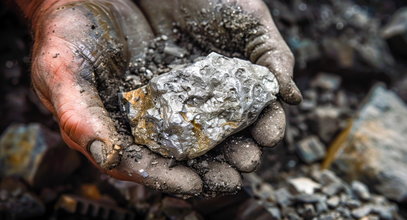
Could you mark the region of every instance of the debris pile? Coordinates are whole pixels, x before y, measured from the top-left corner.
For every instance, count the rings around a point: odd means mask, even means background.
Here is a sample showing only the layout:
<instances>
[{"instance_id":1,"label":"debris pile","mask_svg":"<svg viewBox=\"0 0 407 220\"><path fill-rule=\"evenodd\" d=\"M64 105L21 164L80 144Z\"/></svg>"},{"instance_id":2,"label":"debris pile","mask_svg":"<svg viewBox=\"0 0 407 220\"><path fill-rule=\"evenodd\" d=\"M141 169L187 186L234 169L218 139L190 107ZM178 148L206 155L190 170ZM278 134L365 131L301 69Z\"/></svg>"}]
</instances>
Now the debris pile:
<instances>
[{"instance_id":1,"label":"debris pile","mask_svg":"<svg viewBox=\"0 0 407 220\"><path fill-rule=\"evenodd\" d=\"M329 170L321 170L316 166L300 166L300 172L292 172L280 173L285 179L278 182L275 187L263 180L255 174L249 174L245 176L247 181L248 191L264 208L269 215L269 219L313 219L317 217L319 219L359 219L363 218L372 219L402 219L398 214L398 206L381 195L371 193L366 185L358 181L354 181L348 184ZM250 219L249 213L247 217L241 219Z\"/></svg>"}]
</instances>

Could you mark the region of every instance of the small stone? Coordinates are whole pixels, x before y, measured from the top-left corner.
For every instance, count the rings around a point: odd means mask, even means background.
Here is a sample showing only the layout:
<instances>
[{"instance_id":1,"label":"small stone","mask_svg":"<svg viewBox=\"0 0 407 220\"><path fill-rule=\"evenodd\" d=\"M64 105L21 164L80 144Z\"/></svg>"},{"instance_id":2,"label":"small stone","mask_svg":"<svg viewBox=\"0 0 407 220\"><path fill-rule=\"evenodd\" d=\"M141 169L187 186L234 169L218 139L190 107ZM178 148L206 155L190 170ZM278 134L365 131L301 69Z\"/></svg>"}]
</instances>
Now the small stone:
<instances>
[{"instance_id":1,"label":"small stone","mask_svg":"<svg viewBox=\"0 0 407 220\"><path fill-rule=\"evenodd\" d=\"M319 170L313 170L311 174L312 177L318 182L323 185L328 185L334 183L339 183L343 182L335 175L335 173L330 170L326 169L321 171Z\"/></svg>"},{"instance_id":2,"label":"small stone","mask_svg":"<svg viewBox=\"0 0 407 220\"><path fill-rule=\"evenodd\" d=\"M345 92L342 90L340 90L337 94L335 98L335 105L341 108L348 108L349 106L348 99Z\"/></svg>"},{"instance_id":3,"label":"small stone","mask_svg":"<svg viewBox=\"0 0 407 220\"><path fill-rule=\"evenodd\" d=\"M334 102L335 97L333 93L334 92L324 92L326 93L322 93L319 97L319 102L322 104L328 104ZM323 108L323 106L320 107ZM320 108L319 106L318 110Z\"/></svg>"},{"instance_id":4,"label":"small stone","mask_svg":"<svg viewBox=\"0 0 407 220\"><path fill-rule=\"evenodd\" d=\"M337 213L338 211L344 219L351 219L351 214L350 210L344 207L340 206L341 207L337 207L336 209Z\"/></svg>"},{"instance_id":5,"label":"small stone","mask_svg":"<svg viewBox=\"0 0 407 220\"><path fill-rule=\"evenodd\" d=\"M45 206L42 200L37 197L34 193L30 192L24 182L17 178L7 177L2 177L0 184L0 192L7 192L2 196L7 196L6 198L2 198L0 202L0 207L1 219L5 218L6 219L34 219L39 218L44 215L45 210Z\"/></svg>"},{"instance_id":6,"label":"small stone","mask_svg":"<svg viewBox=\"0 0 407 220\"><path fill-rule=\"evenodd\" d=\"M281 219L281 214L279 208L275 207L268 207L266 208L269 213L270 213L271 217L271 219Z\"/></svg>"},{"instance_id":7,"label":"small stone","mask_svg":"<svg viewBox=\"0 0 407 220\"><path fill-rule=\"evenodd\" d=\"M380 220L380 217L379 216L370 214L371 215L369 215L365 217L361 218L361 220Z\"/></svg>"},{"instance_id":8,"label":"small stone","mask_svg":"<svg viewBox=\"0 0 407 220\"><path fill-rule=\"evenodd\" d=\"M301 178L296 178L288 180L288 182L295 192L295 193L299 194L303 193L308 194L313 194L315 190L320 188L320 184L317 183L308 178L304 177L299 177Z\"/></svg>"},{"instance_id":9,"label":"small stone","mask_svg":"<svg viewBox=\"0 0 407 220\"><path fill-rule=\"evenodd\" d=\"M407 39L406 35L407 33L407 29L405 25L407 21L407 9L404 7L394 13L393 14L389 20L388 24L385 25L383 29L381 34L386 41L387 41L388 45L393 53L406 57L407 57L407 51L406 53L405 49L407 46Z\"/></svg>"},{"instance_id":10,"label":"small stone","mask_svg":"<svg viewBox=\"0 0 407 220\"><path fill-rule=\"evenodd\" d=\"M302 219L297 213L293 212L289 213L287 215L288 220L302 220Z\"/></svg>"},{"instance_id":11,"label":"small stone","mask_svg":"<svg viewBox=\"0 0 407 220\"><path fill-rule=\"evenodd\" d=\"M384 196L378 195L371 195L371 199L370 199L373 204L379 205L383 205L389 202L387 200Z\"/></svg>"},{"instance_id":12,"label":"small stone","mask_svg":"<svg viewBox=\"0 0 407 220\"><path fill-rule=\"evenodd\" d=\"M348 207L352 209L359 207L361 205L360 201L352 199L348 200L344 203L347 207Z\"/></svg>"},{"instance_id":13,"label":"small stone","mask_svg":"<svg viewBox=\"0 0 407 220\"><path fill-rule=\"evenodd\" d=\"M339 183L332 183L322 188L322 192L327 195L330 196L332 196L336 194L342 190L343 189L343 185Z\"/></svg>"},{"instance_id":14,"label":"small stone","mask_svg":"<svg viewBox=\"0 0 407 220\"><path fill-rule=\"evenodd\" d=\"M161 38L162 40L167 41L168 40L168 36L166 35L162 35Z\"/></svg>"},{"instance_id":15,"label":"small stone","mask_svg":"<svg viewBox=\"0 0 407 220\"><path fill-rule=\"evenodd\" d=\"M261 199L265 201L275 201L275 195L274 190L270 184L266 183L262 183L258 185L256 186L258 187L253 187L253 191L255 195L259 197Z\"/></svg>"},{"instance_id":16,"label":"small stone","mask_svg":"<svg viewBox=\"0 0 407 220\"><path fill-rule=\"evenodd\" d=\"M372 207L372 213L378 214L379 215L381 219L393 219L393 212L394 214L397 210L397 208L396 206L382 205L375 205L373 206Z\"/></svg>"},{"instance_id":17,"label":"small stone","mask_svg":"<svg viewBox=\"0 0 407 220\"><path fill-rule=\"evenodd\" d=\"M277 203L281 205L282 206L288 206L292 204L292 201L293 197L290 193L286 188L281 188L275 191L275 196Z\"/></svg>"},{"instance_id":18,"label":"small stone","mask_svg":"<svg viewBox=\"0 0 407 220\"><path fill-rule=\"evenodd\" d=\"M320 142L319 138L315 136L309 136L299 142L296 146L297 153L302 160L307 163L311 163L321 159L324 158L324 157L326 153L324 145Z\"/></svg>"},{"instance_id":19,"label":"small stone","mask_svg":"<svg viewBox=\"0 0 407 220\"><path fill-rule=\"evenodd\" d=\"M265 67L253 64L248 61L235 58L229 58L212 52L205 58L186 67L175 69L167 73L154 77L147 85L140 88L120 95L123 109L129 119L135 143L145 145L153 151L167 157L173 157L179 160L191 159L202 155L220 143L230 135L245 128L254 122L265 106L275 100L279 89L275 76Z\"/></svg>"},{"instance_id":20,"label":"small stone","mask_svg":"<svg viewBox=\"0 0 407 220\"><path fill-rule=\"evenodd\" d=\"M298 195L295 197L296 201L304 203L316 203L324 200L325 198L324 196L317 194L311 194L313 195L307 194L300 194L302 195Z\"/></svg>"},{"instance_id":21,"label":"small stone","mask_svg":"<svg viewBox=\"0 0 407 220\"><path fill-rule=\"evenodd\" d=\"M341 202L343 203L347 202L350 198L350 195L343 193L342 192L339 196Z\"/></svg>"},{"instance_id":22,"label":"small stone","mask_svg":"<svg viewBox=\"0 0 407 220\"><path fill-rule=\"evenodd\" d=\"M326 202L321 201L317 203L316 206L316 210L318 214L322 213L328 210L328 207Z\"/></svg>"},{"instance_id":23,"label":"small stone","mask_svg":"<svg viewBox=\"0 0 407 220\"><path fill-rule=\"evenodd\" d=\"M368 205L365 205L359 208L354 209L351 213L353 217L358 219L366 216L371 212L372 208L372 207Z\"/></svg>"},{"instance_id":24,"label":"small stone","mask_svg":"<svg viewBox=\"0 0 407 220\"><path fill-rule=\"evenodd\" d=\"M184 49L175 45L170 43L166 43L164 49L164 53L180 58L183 58L188 52Z\"/></svg>"},{"instance_id":25,"label":"small stone","mask_svg":"<svg viewBox=\"0 0 407 220\"><path fill-rule=\"evenodd\" d=\"M358 181L353 181L351 185L352 189L352 190L358 197L359 198L363 200L369 200L370 198L370 193L367 187L362 183Z\"/></svg>"},{"instance_id":26,"label":"small stone","mask_svg":"<svg viewBox=\"0 0 407 220\"><path fill-rule=\"evenodd\" d=\"M334 136L337 132L339 128L340 117L341 113L338 108L328 106L317 107L309 117L310 123L310 128L315 132L316 132L321 140L327 143L331 141Z\"/></svg>"},{"instance_id":27,"label":"small stone","mask_svg":"<svg viewBox=\"0 0 407 220\"><path fill-rule=\"evenodd\" d=\"M314 206L311 204L305 204L304 207L304 211L303 216L306 218L313 218L316 214L316 212Z\"/></svg>"},{"instance_id":28,"label":"small stone","mask_svg":"<svg viewBox=\"0 0 407 220\"><path fill-rule=\"evenodd\" d=\"M340 85L342 80L340 76L334 74L326 73L319 73L315 79L311 82L311 86L327 90L336 90L338 89Z\"/></svg>"},{"instance_id":29,"label":"small stone","mask_svg":"<svg viewBox=\"0 0 407 220\"><path fill-rule=\"evenodd\" d=\"M340 201L339 197L335 196L332 197L327 200L327 205L332 208L334 208L338 206L340 202Z\"/></svg>"},{"instance_id":30,"label":"small stone","mask_svg":"<svg viewBox=\"0 0 407 220\"><path fill-rule=\"evenodd\" d=\"M300 109L304 111L309 111L315 109L317 104L315 101L307 100L305 100L301 102L299 106Z\"/></svg>"},{"instance_id":31,"label":"small stone","mask_svg":"<svg viewBox=\"0 0 407 220\"><path fill-rule=\"evenodd\" d=\"M332 215L328 214L326 215L321 216L320 215L319 220L335 220L335 217Z\"/></svg>"}]
</instances>

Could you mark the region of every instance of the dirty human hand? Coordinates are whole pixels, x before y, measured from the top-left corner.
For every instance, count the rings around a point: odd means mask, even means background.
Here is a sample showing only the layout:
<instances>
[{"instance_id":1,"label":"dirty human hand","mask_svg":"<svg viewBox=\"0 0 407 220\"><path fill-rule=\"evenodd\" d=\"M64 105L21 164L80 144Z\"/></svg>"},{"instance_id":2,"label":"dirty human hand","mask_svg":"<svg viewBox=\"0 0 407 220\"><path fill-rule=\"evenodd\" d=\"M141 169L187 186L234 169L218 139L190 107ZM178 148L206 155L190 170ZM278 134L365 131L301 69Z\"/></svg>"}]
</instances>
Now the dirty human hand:
<instances>
[{"instance_id":1,"label":"dirty human hand","mask_svg":"<svg viewBox=\"0 0 407 220\"><path fill-rule=\"evenodd\" d=\"M155 34L165 34L171 37L173 23L178 23L181 29L192 36L198 42L209 42L201 46L221 51L228 49L243 52L253 62L268 67L276 76L280 85L280 94L283 100L289 103L298 103L302 98L292 79L293 57L274 25L266 6L260 1L227 1L223 4L200 0L159 1L155 0L137 1L139 8L133 3L127 0L81 0L16 0L31 22L34 33L34 45L32 57L32 79L34 88L43 103L55 116L58 120L63 138L69 146L83 153L96 165L112 176L120 179L138 182L152 188L171 193L190 195L199 194L203 191L221 192L233 192L242 185L239 172L252 172L259 163L261 152L257 144L272 147L283 137L285 126L285 116L280 103L276 102L266 109L250 130L254 139L240 137L230 138L222 147L223 156L228 163L221 162L197 163L191 167L181 165L171 166L171 160L154 154L144 147L135 145L129 145L128 137L124 137L118 133L113 121L104 107L96 88L96 75L105 75L113 78L123 74L129 62L140 53ZM248 20L244 26L236 26L230 14L231 10ZM194 22L210 21L206 27L194 28ZM229 22L231 30L224 29ZM225 41L218 44L216 38ZM221 20L225 24L220 27Z\"/></svg>"}]
</instances>

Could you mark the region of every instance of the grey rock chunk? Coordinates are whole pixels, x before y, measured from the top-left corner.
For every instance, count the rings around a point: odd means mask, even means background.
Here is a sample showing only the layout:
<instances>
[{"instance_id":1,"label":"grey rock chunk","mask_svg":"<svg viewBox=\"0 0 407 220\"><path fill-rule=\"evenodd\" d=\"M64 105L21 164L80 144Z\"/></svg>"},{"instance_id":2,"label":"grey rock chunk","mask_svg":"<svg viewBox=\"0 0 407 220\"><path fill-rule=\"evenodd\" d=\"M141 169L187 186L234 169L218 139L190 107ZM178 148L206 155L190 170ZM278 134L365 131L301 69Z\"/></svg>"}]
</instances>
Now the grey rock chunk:
<instances>
[{"instance_id":1,"label":"grey rock chunk","mask_svg":"<svg viewBox=\"0 0 407 220\"><path fill-rule=\"evenodd\" d=\"M327 90L334 90L338 89L340 85L342 80L340 76L334 74L326 73L319 73L318 75L311 83L312 86L315 87Z\"/></svg>"},{"instance_id":2,"label":"grey rock chunk","mask_svg":"<svg viewBox=\"0 0 407 220\"><path fill-rule=\"evenodd\" d=\"M351 200L347 200L345 203L346 206L350 208L356 208L360 206L361 204L361 202L357 200L353 199L349 199Z\"/></svg>"},{"instance_id":3,"label":"grey rock chunk","mask_svg":"<svg viewBox=\"0 0 407 220\"><path fill-rule=\"evenodd\" d=\"M301 195L297 195L295 198L297 202L308 203L316 203L322 201L323 201L327 198L325 196L317 194L299 194Z\"/></svg>"},{"instance_id":4,"label":"grey rock chunk","mask_svg":"<svg viewBox=\"0 0 407 220\"><path fill-rule=\"evenodd\" d=\"M318 202L316 205L316 209L318 214L322 213L328 210L328 207L326 202L322 201Z\"/></svg>"},{"instance_id":5,"label":"grey rock chunk","mask_svg":"<svg viewBox=\"0 0 407 220\"><path fill-rule=\"evenodd\" d=\"M358 181L353 181L351 187L352 185L352 190L358 197L359 198L363 200L369 200L370 198L370 193L367 187L367 186L362 183Z\"/></svg>"},{"instance_id":6,"label":"grey rock chunk","mask_svg":"<svg viewBox=\"0 0 407 220\"><path fill-rule=\"evenodd\" d=\"M290 185L297 194L303 193L308 194L313 194L315 190L320 188L320 184L317 183L308 178L304 177L298 177L300 178L295 178L288 180L288 181Z\"/></svg>"},{"instance_id":7,"label":"grey rock chunk","mask_svg":"<svg viewBox=\"0 0 407 220\"><path fill-rule=\"evenodd\" d=\"M248 126L254 122L265 106L275 99L279 89L275 76L266 68L241 59L225 57L216 53L212 53L206 57L188 66L171 71L153 78L147 85L135 90L121 94L123 106L130 121L134 138L136 143L145 145L154 151L168 157L174 157L179 160L195 158L205 153L214 147L230 135Z\"/></svg>"},{"instance_id":8,"label":"grey rock chunk","mask_svg":"<svg viewBox=\"0 0 407 220\"><path fill-rule=\"evenodd\" d=\"M338 131L339 127L341 113L339 109L337 108L326 106L322 106L324 107L320 107L316 108L314 112L310 115L311 125L310 127L317 133L321 140L325 142L325 143L329 143L334 136L334 134Z\"/></svg>"},{"instance_id":9,"label":"grey rock chunk","mask_svg":"<svg viewBox=\"0 0 407 220\"><path fill-rule=\"evenodd\" d=\"M376 86L366 99L357 116L353 121L348 134L341 143L334 164L336 169L345 174L347 178L355 180L364 181L377 191L388 198L399 201L407 201L407 149L406 145L407 141L407 106L394 92L387 90L382 86Z\"/></svg>"},{"instance_id":10,"label":"grey rock chunk","mask_svg":"<svg viewBox=\"0 0 407 220\"><path fill-rule=\"evenodd\" d=\"M326 170L318 171L314 170L312 173L312 176L315 180L323 185L328 185L334 183L340 183L342 182L340 178L339 177L335 175L335 173L330 170L324 169Z\"/></svg>"},{"instance_id":11,"label":"grey rock chunk","mask_svg":"<svg viewBox=\"0 0 407 220\"><path fill-rule=\"evenodd\" d=\"M372 207L370 205L366 205L359 208L355 208L357 209L352 210L352 215L353 217L358 219L366 216L372 211Z\"/></svg>"},{"instance_id":12,"label":"grey rock chunk","mask_svg":"<svg viewBox=\"0 0 407 220\"><path fill-rule=\"evenodd\" d=\"M372 213L375 213L379 215L381 219L393 219L394 212L395 214L397 210L396 206L386 205L373 205L375 206L371 206L372 210Z\"/></svg>"},{"instance_id":13,"label":"grey rock chunk","mask_svg":"<svg viewBox=\"0 0 407 220\"><path fill-rule=\"evenodd\" d=\"M335 196L330 198L327 200L327 205L332 208L333 208L339 205L340 201L339 197Z\"/></svg>"},{"instance_id":14,"label":"grey rock chunk","mask_svg":"<svg viewBox=\"0 0 407 220\"><path fill-rule=\"evenodd\" d=\"M287 206L291 205L293 201L293 195L291 194L290 193L287 188L279 188L275 193L275 195L277 203L284 207Z\"/></svg>"},{"instance_id":15,"label":"grey rock chunk","mask_svg":"<svg viewBox=\"0 0 407 220\"><path fill-rule=\"evenodd\" d=\"M339 183L332 183L322 188L322 192L327 195L330 196L334 195L341 191L343 189L343 185Z\"/></svg>"},{"instance_id":16,"label":"grey rock chunk","mask_svg":"<svg viewBox=\"0 0 407 220\"><path fill-rule=\"evenodd\" d=\"M281 214L280 210L276 207L271 207L267 208L267 210L270 214L271 215L271 219L281 219Z\"/></svg>"},{"instance_id":17,"label":"grey rock chunk","mask_svg":"<svg viewBox=\"0 0 407 220\"><path fill-rule=\"evenodd\" d=\"M309 136L298 143L296 147L297 153L302 160L307 163L311 163L321 159L324 158L324 157L326 153L324 145L321 142L318 137L314 136Z\"/></svg>"}]
</instances>

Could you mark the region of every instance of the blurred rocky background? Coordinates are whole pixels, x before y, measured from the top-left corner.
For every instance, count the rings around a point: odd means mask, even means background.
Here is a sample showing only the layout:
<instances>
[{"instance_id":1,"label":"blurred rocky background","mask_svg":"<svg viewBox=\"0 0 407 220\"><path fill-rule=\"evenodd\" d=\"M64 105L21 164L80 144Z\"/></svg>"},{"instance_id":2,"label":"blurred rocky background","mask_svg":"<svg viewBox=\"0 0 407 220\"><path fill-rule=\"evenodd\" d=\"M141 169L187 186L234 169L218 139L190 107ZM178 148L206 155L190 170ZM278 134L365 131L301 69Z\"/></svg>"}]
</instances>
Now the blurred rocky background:
<instances>
[{"instance_id":1,"label":"blurred rocky background","mask_svg":"<svg viewBox=\"0 0 407 220\"><path fill-rule=\"evenodd\" d=\"M50 113L40 104L31 87L29 73L31 38L24 21L0 3L0 24L2 29L0 41L0 219L189 219L322 219L407 219L407 104L407 9L403 1L393 0L384 1L376 0L317 0L313 1L291 0L266 0L277 25L296 57L295 79L303 93L304 101L298 106L286 106L288 123L285 140L275 149L264 149L262 166L255 173L244 175L245 187L240 193L207 200L199 198L184 200L147 189L137 184L115 180L99 172L82 156L66 147L59 135L57 126Z\"/></svg>"}]
</instances>

